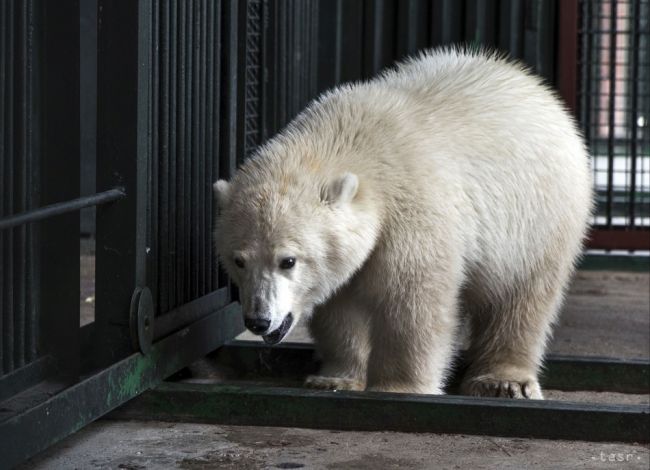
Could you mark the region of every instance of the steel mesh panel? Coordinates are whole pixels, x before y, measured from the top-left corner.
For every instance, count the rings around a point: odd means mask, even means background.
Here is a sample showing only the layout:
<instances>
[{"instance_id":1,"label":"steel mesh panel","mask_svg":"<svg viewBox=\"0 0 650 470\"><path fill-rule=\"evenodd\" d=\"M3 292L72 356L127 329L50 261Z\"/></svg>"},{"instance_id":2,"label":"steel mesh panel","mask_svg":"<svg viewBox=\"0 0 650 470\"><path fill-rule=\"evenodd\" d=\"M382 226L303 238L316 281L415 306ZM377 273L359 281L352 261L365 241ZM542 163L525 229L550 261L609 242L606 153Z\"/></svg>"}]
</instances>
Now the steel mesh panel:
<instances>
[{"instance_id":1,"label":"steel mesh panel","mask_svg":"<svg viewBox=\"0 0 650 470\"><path fill-rule=\"evenodd\" d=\"M37 170L33 134L35 130L33 111L33 6L31 1L6 0L0 3L0 217L18 213L35 208L32 195L37 183L35 176ZM34 304L36 296L34 229L31 224L0 231L0 376L9 373L36 359L37 333L36 309Z\"/></svg>"},{"instance_id":2,"label":"steel mesh panel","mask_svg":"<svg viewBox=\"0 0 650 470\"><path fill-rule=\"evenodd\" d=\"M614 227L637 228L650 226L650 16L650 2L646 0L607 0L591 1L583 0L581 4L580 53L580 82L579 98L580 120L593 157L593 173L597 198L597 207L593 222L598 227Z\"/></svg>"},{"instance_id":3,"label":"steel mesh panel","mask_svg":"<svg viewBox=\"0 0 650 470\"><path fill-rule=\"evenodd\" d=\"M269 138L285 125L317 95L317 68L318 0L287 1L247 0L245 4L245 28L243 40L245 45L241 78L243 90L243 157L250 155L263 141Z\"/></svg>"},{"instance_id":4,"label":"steel mesh panel","mask_svg":"<svg viewBox=\"0 0 650 470\"><path fill-rule=\"evenodd\" d=\"M246 4L245 56L244 77L244 154L248 155L260 144L261 136L260 109L261 87L261 79L260 74L262 69L261 64L262 58L261 54L262 48L262 5L260 0L248 0Z\"/></svg>"}]
</instances>

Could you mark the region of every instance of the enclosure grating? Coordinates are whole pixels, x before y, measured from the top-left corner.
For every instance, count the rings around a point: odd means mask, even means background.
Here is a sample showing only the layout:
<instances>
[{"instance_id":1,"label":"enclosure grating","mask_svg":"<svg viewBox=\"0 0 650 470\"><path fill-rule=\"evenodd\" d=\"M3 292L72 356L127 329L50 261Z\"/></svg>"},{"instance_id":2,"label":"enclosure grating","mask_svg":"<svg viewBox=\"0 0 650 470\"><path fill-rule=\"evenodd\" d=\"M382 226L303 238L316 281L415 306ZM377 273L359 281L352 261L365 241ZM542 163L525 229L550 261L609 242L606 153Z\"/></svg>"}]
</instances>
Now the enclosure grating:
<instances>
[{"instance_id":1,"label":"enclosure grating","mask_svg":"<svg viewBox=\"0 0 650 470\"><path fill-rule=\"evenodd\" d=\"M581 0L580 50L579 114L582 127L593 158L593 173L597 203L593 224L599 228L619 228L636 229L650 227L650 0Z\"/></svg>"},{"instance_id":2,"label":"enclosure grating","mask_svg":"<svg viewBox=\"0 0 650 470\"><path fill-rule=\"evenodd\" d=\"M149 275L155 277L158 312L163 313L207 294L224 285L225 280L220 280L213 247L212 232L214 214L212 184L220 176L220 167L226 157L220 150L222 88L221 88L222 3L203 0L189 2L174 0L164 0L152 3L152 61L150 87L151 154L150 165L150 231L148 235L154 255Z\"/></svg>"}]
</instances>

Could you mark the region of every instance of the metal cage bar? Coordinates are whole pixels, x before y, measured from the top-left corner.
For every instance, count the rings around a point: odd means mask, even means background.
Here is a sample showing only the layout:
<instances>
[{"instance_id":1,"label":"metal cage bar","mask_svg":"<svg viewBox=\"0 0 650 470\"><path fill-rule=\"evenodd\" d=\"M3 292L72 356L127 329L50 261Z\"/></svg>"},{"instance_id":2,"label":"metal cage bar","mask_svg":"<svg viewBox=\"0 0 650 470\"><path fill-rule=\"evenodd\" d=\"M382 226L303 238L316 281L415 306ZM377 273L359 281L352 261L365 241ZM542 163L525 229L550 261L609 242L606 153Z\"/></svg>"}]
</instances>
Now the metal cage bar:
<instances>
[{"instance_id":1,"label":"metal cage bar","mask_svg":"<svg viewBox=\"0 0 650 470\"><path fill-rule=\"evenodd\" d=\"M95 206L115 201L124 198L126 195L122 188L116 188L88 196L78 198L68 201L57 203L0 219L0 230L14 227L42 220L59 215L75 212L87 207Z\"/></svg>"}]
</instances>

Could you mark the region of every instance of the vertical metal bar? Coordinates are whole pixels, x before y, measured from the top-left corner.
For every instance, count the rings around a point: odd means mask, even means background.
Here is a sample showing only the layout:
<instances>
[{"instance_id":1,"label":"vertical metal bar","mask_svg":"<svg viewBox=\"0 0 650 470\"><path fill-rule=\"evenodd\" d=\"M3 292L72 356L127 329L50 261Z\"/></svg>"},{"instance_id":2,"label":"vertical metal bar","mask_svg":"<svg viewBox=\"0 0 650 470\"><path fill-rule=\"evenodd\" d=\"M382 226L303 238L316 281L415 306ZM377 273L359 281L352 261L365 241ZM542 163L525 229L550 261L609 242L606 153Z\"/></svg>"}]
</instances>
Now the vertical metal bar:
<instances>
[{"instance_id":1,"label":"vertical metal bar","mask_svg":"<svg viewBox=\"0 0 650 470\"><path fill-rule=\"evenodd\" d=\"M237 85L238 55L231 52L238 50L238 2L222 2L223 14L222 29L221 33L222 43L220 59L223 65L223 81L221 86L223 103L220 108L224 114L220 117L221 131L219 177L224 178L230 177L235 172L238 152L237 143L237 118L238 90Z\"/></svg>"},{"instance_id":2,"label":"vertical metal bar","mask_svg":"<svg viewBox=\"0 0 650 470\"><path fill-rule=\"evenodd\" d=\"M194 2L188 2L186 10L185 64L186 75L185 80L185 123L184 188L185 196L183 200L184 206L184 214L182 236L184 244L183 285L183 303L189 302L192 284L192 242L194 230L192 215L192 199L193 195L192 180L192 166L194 155L192 101L193 83L193 56L194 42L193 34Z\"/></svg>"},{"instance_id":3,"label":"vertical metal bar","mask_svg":"<svg viewBox=\"0 0 650 470\"><path fill-rule=\"evenodd\" d=\"M482 0L468 0L465 2L464 17L464 41L474 47L478 45L478 39L477 35L481 33L478 30L478 25L480 21L479 14L480 14L479 9L480 7L479 2Z\"/></svg>"},{"instance_id":4,"label":"vertical metal bar","mask_svg":"<svg viewBox=\"0 0 650 470\"><path fill-rule=\"evenodd\" d=\"M186 230L185 209L185 159L190 156L187 155L186 142L186 77L187 73L186 56L186 20L186 8L188 4L180 0L178 22L179 26L178 37L178 65L179 69L178 92L178 144L176 172L175 180L177 184L176 213L175 227L176 233L176 254L177 258L176 267L176 289L177 305L185 302L184 291L184 285L185 275L184 271L185 245L184 231Z\"/></svg>"},{"instance_id":5,"label":"vertical metal bar","mask_svg":"<svg viewBox=\"0 0 650 470\"><path fill-rule=\"evenodd\" d=\"M296 78L295 76L296 84L294 90L296 97L295 105L291 111L291 114L287 116L287 122L294 117L300 109L305 96L304 82L304 69L305 59L303 49L305 45L303 32L306 26L304 22L305 2L299 4L295 10L289 12L293 26L293 40L295 69Z\"/></svg>"},{"instance_id":6,"label":"vertical metal bar","mask_svg":"<svg viewBox=\"0 0 650 470\"><path fill-rule=\"evenodd\" d=\"M219 176L225 178L231 177L237 167L237 130L236 126L237 120L237 54L232 53L238 49L237 27L238 5L237 0L227 0L225 3L223 27L223 37L222 56L225 82L223 86L224 94L223 98L225 102L220 108L225 111L222 117L222 129L224 129L222 143L222 165L219 169Z\"/></svg>"},{"instance_id":7,"label":"vertical metal bar","mask_svg":"<svg viewBox=\"0 0 650 470\"><path fill-rule=\"evenodd\" d=\"M550 83L555 83L555 43L557 22L556 19L556 6L557 2L541 1L538 3L537 28L536 54L536 68L541 75ZM573 44L575 39L570 42Z\"/></svg>"},{"instance_id":8,"label":"vertical metal bar","mask_svg":"<svg viewBox=\"0 0 650 470\"><path fill-rule=\"evenodd\" d=\"M179 138L179 149L177 165L178 170L177 179L180 185L177 195L177 206L180 216L177 220L177 246L179 254L177 276L177 280L179 287L177 300L180 305L187 302L187 292L189 284L189 271L186 266L189 255L187 242L190 235L189 199L191 193L188 184L190 176L189 170L191 154L191 117L190 113L191 107L189 92L191 88L191 4L187 2L181 2L181 22L179 32L179 65L181 69L181 78L179 82Z\"/></svg>"},{"instance_id":9,"label":"vertical metal bar","mask_svg":"<svg viewBox=\"0 0 650 470\"><path fill-rule=\"evenodd\" d=\"M212 274L213 259L212 224L212 185L214 181L213 172L213 162L219 160L213 145L216 131L214 127L214 83L215 79L214 70L214 55L219 46L215 44L214 30L219 27L216 21L215 9L219 9L214 2L208 0L206 14L206 38L205 85L206 89L205 94L205 157L204 166L206 190L205 205L206 230L209 230L205 254L207 267L205 274L205 293L214 290Z\"/></svg>"},{"instance_id":10,"label":"vertical metal bar","mask_svg":"<svg viewBox=\"0 0 650 470\"><path fill-rule=\"evenodd\" d=\"M149 208L149 200L151 193L148 169L150 165L152 147L151 142L152 127L151 112L151 103L152 73L153 17L152 13L154 0L139 0L138 4L137 45L137 105L136 114L137 124L136 147L137 163L135 168L137 181L136 202L136 218L138 222L135 226L135 282L137 287L148 285L149 279L147 275L147 234L150 233L147 215Z\"/></svg>"},{"instance_id":11,"label":"vertical metal bar","mask_svg":"<svg viewBox=\"0 0 650 470\"><path fill-rule=\"evenodd\" d=\"M557 83L560 94L563 98L568 107L575 115L577 108L577 89L578 83L577 79L578 57L578 0L566 0L559 3L559 18L558 45L557 52L558 56L557 61Z\"/></svg>"},{"instance_id":12,"label":"vertical metal bar","mask_svg":"<svg viewBox=\"0 0 650 470\"><path fill-rule=\"evenodd\" d=\"M193 195L192 180L192 165L194 157L193 126L193 117L192 113L193 105L192 97L193 89L193 51L194 47L193 28L194 11L193 4L188 2L186 13L185 65L186 69L185 92L185 150L184 161L185 165L184 172L185 191L184 204L184 224L181 232L184 243L184 252L183 279L184 283L183 298L184 303L190 300L192 281L192 240L195 229L192 218L192 199Z\"/></svg>"},{"instance_id":13,"label":"vertical metal bar","mask_svg":"<svg viewBox=\"0 0 650 470\"><path fill-rule=\"evenodd\" d=\"M16 17L17 55L17 68L16 72L18 105L16 110L18 115L15 132L17 134L16 151L17 160L16 165L16 187L15 195L17 212L24 212L27 208L27 139L27 118L29 111L27 105L27 87L29 86L26 67L27 57L27 46L26 42L27 30L27 2L20 2ZM15 368L19 368L25 365L25 312L26 283L27 277L25 256L28 249L26 245L26 226L22 225L14 229L16 237L14 251L16 255L14 279L16 279L14 309L15 336L14 341Z\"/></svg>"},{"instance_id":14,"label":"vertical metal bar","mask_svg":"<svg viewBox=\"0 0 650 470\"><path fill-rule=\"evenodd\" d=\"M466 10L472 10L466 7L465 2L460 2L456 0L436 0L433 5L432 12L432 32L431 41L432 45L445 45L458 42L466 39L464 18L467 18Z\"/></svg>"},{"instance_id":15,"label":"vertical metal bar","mask_svg":"<svg viewBox=\"0 0 650 470\"><path fill-rule=\"evenodd\" d=\"M277 104L278 113L276 113L276 120L270 130L270 133L265 137L268 138L279 130L282 125L286 121L289 114L289 109L294 106L295 98L294 78L295 74L294 65L295 60L293 50L292 40L294 31L291 27L289 11L294 6L289 4L287 8L282 8L282 4L277 4L275 9L277 21L276 26L278 32L282 38L282 49L276 52L276 57L280 57L282 61L280 76L286 77L282 82L281 93L282 100ZM273 47L272 41L267 47Z\"/></svg>"},{"instance_id":16,"label":"vertical metal bar","mask_svg":"<svg viewBox=\"0 0 650 470\"><path fill-rule=\"evenodd\" d=\"M286 26L289 36L291 51L289 65L289 71L293 85L287 92L287 96L290 100L291 106L287 106L287 113L281 125L283 125L288 122L299 105L301 98L300 78L301 64L298 58L300 47L300 29L296 26L296 21L299 17L303 5L297 6L294 0L293 8L286 8L284 12L286 20Z\"/></svg>"},{"instance_id":17,"label":"vertical metal bar","mask_svg":"<svg viewBox=\"0 0 650 470\"><path fill-rule=\"evenodd\" d=\"M394 48L394 31L390 22L394 17L393 4L387 0L366 0L364 3L364 43L363 47L364 61L364 78L371 77L381 70L384 66L388 64L395 55Z\"/></svg>"},{"instance_id":18,"label":"vertical metal bar","mask_svg":"<svg viewBox=\"0 0 650 470\"><path fill-rule=\"evenodd\" d=\"M178 58L179 38L180 9L177 0L171 0L170 19L170 32L169 49L170 53L169 66L169 78L170 102L169 107L170 121L168 125L169 131L169 178L166 182L169 192L169 211L167 217L168 222L169 250L170 255L168 267L169 279L169 285L168 294L169 298L168 309L176 307L179 303L178 287L179 269L179 252L177 234L179 219L177 200L178 186L177 162L180 147L178 134L180 113L179 94L181 69Z\"/></svg>"},{"instance_id":19,"label":"vertical metal bar","mask_svg":"<svg viewBox=\"0 0 650 470\"><path fill-rule=\"evenodd\" d=\"M419 50L429 45L432 24L430 20L431 16L432 2L424 0L410 0L407 2L397 2L397 25L395 35L396 46L395 53L398 59L406 55L411 55L415 53Z\"/></svg>"},{"instance_id":20,"label":"vertical metal bar","mask_svg":"<svg viewBox=\"0 0 650 470\"><path fill-rule=\"evenodd\" d=\"M79 0L60 0L54 8L43 7L43 40L45 44L41 79L44 101L40 119L43 119L41 172L48 177L42 179L41 205L80 197L80 130L79 55L80 37ZM40 303L41 331L45 332L40 339L42 350L56 358L58 373L64 381L75 382L79 374L80 268L79 238L80 230L80 215L76 212L62 215L54 219L43 220L40 224Z\"/></svg>"},{"instance_id":21,"label":"vertical metal bar","mask_svg":"<svg viewBox=\"0 0 650 470\"><path fill-rule=\"evenodd\" d=\"M475 3L475 13L476 11L475 21L473 25L475 29L471 32L473 40L482 45L488 43L487 28L489 21L490 10L488 7L486 0L475 0L470 3Z\"/></svg>"},{"instance_id":22,"label":"vertical metal bar","mask_svg":"<svg viewBox=\"0 0 650 470\"><path fill-rule=\"evenodd\" d=\"M523 45L523 15L522 2L519 0L503 0L500 5L499 12L498 44L501 49L508 51L510 56L514 58L518 58L522 57Z\"/></svg>"},{"instance_id":23,"label":"vertical metal bar","mask_svg":"<svg viewBox=\"0 0 650 470\"><path fill-rule=\"evenodd\" d=\"M158 267L158 313L169 311L170 269L170 248L169 238L171 213L169 208L170 154L170 49L170 0L162 0L161 7L160 34L160 111L161 115L160 134L160 169L158 182L159 188L159 200Z\"/></svg>"},{"instance_id":24,"label":"vertical metal bar","mask_svg":"<svg viewBox=\"0 0 650 470\"><path fill-rule=\"evenodd\" d=\"M150 110L152 15L151 1L127 2L113 2L109 0L99 0L99 18L98 136L97 185L101 188L119 184L124 187L129 197L115 204L97 207L96 300L96 328L98 336L95 342L103 363L111 362L132 352L129 325L130 302L135 288L147 286L146 240L148 228L148 173L150 152L151 110Z\"/></svg>"},{"instance_id":25,"label":"vertical metal bar","mask_svg":"<svg viewBox=\"0 0 650 470\"><path fill-rule=\"evenodd\" d=\"M192 190L191 205L191 216L192 236L189 240L191 257L189 261L190 275L190 285L188 300L197 298L199 294L199 276L201 260L199 256L200 243L201 223L199 216L201 185L199 181L201 176L199 163L202 158L200 140L200 113L201 85L200 81L202 65L199 61L201 50L201 9L200 0L195 0L193 7L192 44L192 107L192 131L191 186Z\"/></svg>"},{"instance_id":26,"label":"vertical metal bar","mask_svg":"<svg viewBox=\"0 0 650 470\"><path fill-rule=\"evenodd\" d=\"M279 99L272 103L271 108L274 112L274 121L260 141L271 137L280 127L284 121L285 122L290 99L289 98L293 83L292 52L290 48L290 36L291 32L288 26L287 9L283 9L281 4L273 3L269 2L269 8L273 12L275 33L275 38L279 37L280 48L276 48L272 39L268 39L264 49L275 49L275 56L279 63L276 68L280 86Z\"/></svg>"},{"instance_id":27,"label":"vertical metal bar","mask_svg":"<svg viewBox=\"0 0 650 470\"><path fill-rule=\"evenodd\" d=\"M160 212L159 207L160 177L160 129L159 120L161 103L160 102L160 42L161 2L153 1L151 5L151 20L152 24L150 58L151 62L149 106L151 111L149 116L150 122L150 156L148 160L149 170L149 178L147 183L150 194L148 199L150 204L148 221L147 240L145 254L147 261L147 283L152 292L155 310L158 303L158 281L160 268L159 243Z\"/></svg>"},{"instance_id":28,"label":"vertical metal bar","mask_svg":"<svg viewBox=\"0 0 650 470\"><path fill-rule=\"evenodd\" d=\"M402 57L410 53L415 41L416 30L413 24L412 12L414 11L414 1L410 0L401 2L397 6L397 23L396 46L396 53L397 57Z\"/></svg>"},{"instance_id":29,"label":"vertical metal bar","mask_svg":"<svg viewBox=\"0 0 650 470\"><path fill-rule=\"evenodd\" d=\"M637 165L637 122L639 109L638 104L639 64L640 44L640 20L641 16L640 7L640 0L632 0L633 6L632 15L631 46L628 50L630 54L631 68L631 78L628 82L631 88L630 93L630 114L628 124L630 131L630 154L631 162L630 173L629 206L629 227L635 228L636 179Z\"/></svg>"},{"instance_id":30,"label":"vertical metal bar","mask_svg":"<svg viewBox=\"0 0 650 470\"><path fill-rule=\"evenodd\" d=\"M581 57L580 61L581 73L581 79L580 94L578 103L581 123L583 129L588 143L592 143L590 116L591 118L591 102L592 86L591 65L590 61L592 44L590 38L591 4L591 2L583 1L581 15L581 30L580 34L581 48Z\"/></svg>"},{"instance_id":31,"label":"vertical metal bar","mask_svg":"<svg viewBox=\"0 0 650 470\"><path fill-rule=\"evenodd\" d=\"M296 49L298 32L294 26L294 19L297 13L295 1L291 0L295 3L287 8L283 8L280 6L279 10L283 17L283 29L286 33L287 43L287 56L286 71L288 79L285 90L284 111L282 118L276 125L273 133L277 132L290 118L291 114L296 107L299 99L299 83L297 58Z\"/></svg>"},{"instance_id":32,"label":"vertical metal bar","mask_svg":"<svg viewBox=\"0 0 650 470\"><path fill-rule=\"evenodd\" d=\"M6 151L6 140L10 131L7 126L5 112L7 100L6 96L5 87L8 81L6 70L6 65L9 59L9 52L7 46L6 32L8 29L6 24L8 17L8 2L0 2L0 184L5 185L5 179L7 175L4 167L9 155ZM6 276L5 259L5 231L0 231L0 376L10 371L6 363L5 352L6 344L9 334L6 330L4 317L5 307L5 281ZM5 192L0 190L0 216L7 215L5 204Z\"/></svg>"},{"instance_id":33,"label":"vertical metal bar","mask_svg":"<svg viewBox=\"0 0 650 470\"><path fill-rule=\"evenodd\" d=\"M198 168L199 178L195 181L199 194L199 198L197 211L200 222L198 231L199 235L198 245L199 247L198 255L199 263L199 284L197 287L198 296L202 296L207 293L206 282L207 248L205 243L209 243L207 222L208 216L205 210L207 203L208 191L211 186L208 178L206 163L209 157L206 152L206 110L207 86L206 82L207 68L207 7L206 0L201 0L200 7L200 38L199 43L201 48L199 61L200 67L200 91L199 120L200 124L199 137L199 149Z\"/></svg>"},{"instance_id":34,"label":"vertical metal bar","mask_svg":"<svg viewBox=\"0 0 650 470\"><path fill-rule=\"evenodd\" d=\"M311 77L310 72L310 68L311 56L310 52L311 43L310 38L311 30L316 28L316 25L311 22L311 9L312 1L308 1L303 7L302 15L301 36L302 34L301 47L301 57L302 65L301 69L302 73L302 92L301 103L297 112L299 112L306 104L308 99L311 97L309 93L309 86Z\"/></svg>"},{"instance_id":35,"label":"vertical metal bar","mask_svg":"<svg viewBox=\"0 0 650 470\"><path fill-rule=\"evenodd\" d=\"M334 59L335 63L335 80L334 85L337 85L343 81L342 76L343 58L342 60L343 52L343 34L345 26L343 22L343 0L336 0L336 24L335 22L336 38L335 55Z\"/></svg>"},{"instance_id":36,"label":"vertical metal bar","mask_svg":"<svg viewBox=\"0 0 650 470\"><path fill-rule=\"evenodd\" d=\"M274 17L275 37L279 37L280 48L275 51L276 60L280 60L277 68L280 87L279 100L272 104L275 109L274 120L267 133L263 136L262 141L272 136L280 127L285 120L290 99L288 90L292 90L292 54L289 39L291 33L287 23L287 9L283 9L281 4L271 4L270 8L274 13ZM265 48L274 48L274 44L273 40L268 40Z\"/></svg>"},{"instance_id":37,"label":"vertical metal bar","mask_svg":"<svg viewBox=\"0 0 650 470\"><path fill-rule=\"evenodd\" d=\"M26 79L27 87L26 98L28 105L26 147L27 162L26 166L27 180L26 184L27 204L26 209L30 210L34 208L33 200L36 196L39 188L37 175L38 167L35 162L34 142L35 138L35 132L34 128L38 120L33 119L33 79L35 75L33 62L34 48L33 26L35 13L33 0L26 0L28 22L26 26L27 53L26 62L27 75ZM26 300L25 304L26 312L26 338L25 342L26 360L30 362L36 359L37 353L37 342L38 324L36 315L37 309L37 294L38 290L36 281L36 245L34 241L34 234L35 228L30 224L27 229L26 245L27 249L25 258L27 267L26 290Z\"/></svg>"},{"instance_id":38,"label":"vertical metal bar","mask_svg":"<svg viewBox=\"0 0 650 470\"><path fill-rule=\"evenodd\" d=\"M210 43L215 45L211 56L213 60L211 70L214 77L209 81L212 98L210 102L213 107L211 127L211 141L212 149L210 153L212 162L210 183L216 181L220 176L220 163L224 155L221 143L222 96L221 91L225 81L222 72L223 18L228 18L224 13L223 2L219 1L216 5L212 16L214 27L212 31L213 38ZM221 277L219 273L219 264L216 258L218 247L211 241L210 245L211 251L210 259L211 261L212 291L227 285L227 280ZM213 229L216 216L216 208L211 188L210 204L210 215L213 221L212 225Z\"/></svg>"},{"instance_id":39,"label":"vertical metal bar","mask_svg":"<svg viewBox=\"0 0 650 470\"><path fill-rule=\"evenodd\" d=\"M14 213L13 192L14 164L14 134L15 130L14 115L14 83L15 45L14 40L15 34L14 30L15 6L14 0L8 1L7 22L4 32L6 34L7 60L6 65L7 69L6 76L6 97L5 107L1 112L5 112L5 124L7 131L5 145L6 152L5 165L5 180L3 190L5 201L4 213L8 215ZM5 372L10 372L14 370L14 340L15 336L14 323L14 288L14 230L8 230L5 235L4 258L4 294L3 317L4 352L3 356Z\"/></svg>"},{"instance_id":40,"label":"vertical metal bar","mask_svg":"<svg viewBox=\"0 0 650 470\"><path fill-rule=\"evenodd\" d=\"M205 162L205 100L206 96L205 81L205 50L207 46L206 41L205 25L207 5L204 0L199 0L197 7L197 18L198 30L196 34L198 45L197 58L196 83L195 92L197 96L198 105L195 111L198 117L197 132L197 149L196 172L198 176L194 183L197 188L197 199L196 216L198 220L197 231L197 245L196 249L197 263L197 284L195 288L196 297L202 296L204 292L205 248L205 191L206 187Z\"/></svg>"},{"instance_id":41,"label":"vertical metal bar","mask_svg":"<svg viewBox=\"0 0 650 470\"><path fill-rule=\"evenodd\" d=\"M309 26L305 22L305 7L307 3L301 2L295 10L289 11L290 15L293 11L292 20L294 35L293 43L294 45L294 59L297 63L295 69L297 75L296 79L297 99L294 107L291 111L291 115L287 116L287 120L292 119L299 111L305 98L305 65L307 57L304 56L305 38L305 28Z\"/></svg>"},{"instance_id":42,"label":"vertical metal bar","mask_svg":"<svg viewBox=\"0 0 650 470\"><path fill-rule=\"evenodd\" d=\"M312 1L312 12L311 21L314 26L311 30L312 34L311 39L311 73L312 77L311 86L311 96L315 98L320 91L318 87L318 48L319 44L318 40L319 34L319 24L318 20L319 16L319 9L320 3L316 1ZM336 29L340 29L340 25L339 27Z\"/></svg>"},{"instance_id":43,"label":"vertical metal bar","mask_svg":"<svg viewBox=\"0 0 650 470\"><path fill-rule=\"evenodd\" d=\"M342 15L343 22L342 27L341 52L340 59L342 63L340 80L344 82L352 80L357 80L362 77L364 68L364 1L354 1L356 2L342 1L343 8ZM345 46L345 52L342 51Z\"/></svg>"},{"instance_id":44,"label":"vertical metal bar","mask_svg":"<svg viewBox=\"0 0 650 470\"><path fill-rule=\"evenodd\" d=\"M295 0L290 0L294 3L288 8L284 8L285 24L289 37L290 55L289 53L290 60L288 65L289 69L288 72L292 82L290 86L286 91L289 104L286 109L287 111L277 130L283 125L290 120L297 107L301 99L300 95L301 91L300 75L301 63L299 60L300 40L300 30L297 26L297 21L301 14L302 4L297 5Z\"/></svg>"},{"instance_id":45,"label":"vertical metal bar","mask_svg":"<svg viewBox=\"0 0 650 470\"><path fill-rule=\"evenodd\" d=\"M607 227L611 229L612 223L613 189L614 162L615 144L615 113L616 71L616 49L617 33L616 28L617 0L610 0L610 19L609 42L609 81L608 124L608 168L607 179L606 222Z\"/></svg>"},{"instance_id":46,"label":"vertical metal bar","mask_svg":"<svg viewBox=\"0 0 650 470\"><path fill-rule=\"evenodd\" d=\"M319 69L318 74L318 86L319 90L324 90L333 86L340 81L339 38L343 27L340 16L341 0L323 2L319 18L319 26L318 30L319 38L318 65Z\"/></svg>"}]
</instances>

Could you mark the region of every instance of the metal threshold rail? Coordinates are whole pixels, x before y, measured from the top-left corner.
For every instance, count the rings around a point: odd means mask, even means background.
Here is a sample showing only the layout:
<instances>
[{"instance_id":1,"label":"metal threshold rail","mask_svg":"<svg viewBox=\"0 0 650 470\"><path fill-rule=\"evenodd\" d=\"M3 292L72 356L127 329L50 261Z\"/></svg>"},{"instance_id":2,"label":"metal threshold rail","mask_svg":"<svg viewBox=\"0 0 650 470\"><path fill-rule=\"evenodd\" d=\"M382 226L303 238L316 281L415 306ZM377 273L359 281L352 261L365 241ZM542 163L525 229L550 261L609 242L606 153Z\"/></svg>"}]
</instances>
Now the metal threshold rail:
<instances>
[{"instance_id":1,"label":"metal threshold rail","mask_svg":"<svg viewBox=\"0 0 650 470\"><path fill-rule=\"evenodd\" d=\"M605 391L623 393L650 393L650 361L641 359L623 359L588 356L568 356L550 355L545 360L541 378L542 388L570 391L582 390L589 391ZM306 375L315 373L320 368L313 345L302 343L285 343L272 347L253 341L232 341L220 348L216 353L217 363L237 372L237 379L278 378L296 381L302 380ZM462 352L456 362L456 366L449 383L448 391L452 392L460 382L465 367Z\"/></svg>"},{"instance_id":2,"label":"metal threshold rail","mask_svg":"<svg viewBox=\"0 0 650 470\"><path fill-rule=\"evenodd\" d=\"M481 398L446 395L421 395L372 392L328 391L258 385L173 383L167 382L145 393L118 410L112 417L122 419L189 421L234 425L297 427L325 429L443 433L597 441L645 442L650 438L650 407L643 405L619 405L497 398Z\"/></svg>"},{"instance_id":3,"label":"metal threshold rail","mask_svg":"<svg viewBox=\"0 0 650 470\"><path fill-rule=\"evenodd\" d=\"M199 383L167 382L144 394L113 413L112 418L129 419L209 422L218 424L299 427L348 430L448 433L575 440L643 442L650 440L650 406L646 404L633 405L470 397L453 395L440 396L390 393L312 390L296 386L306 374L315 372L318 366L312 345L292 343L271 347L253 341L232 341L215 352L215 358L220 365L235 372L235 382ZM568 390L588 390L648 393L650 362L642 360L623 360L607 358L552 356L547 359L542 383L549 388ZM462 374L462 364L456 371L450 389L454 388Z\"/></svg>"}]
</instances>

